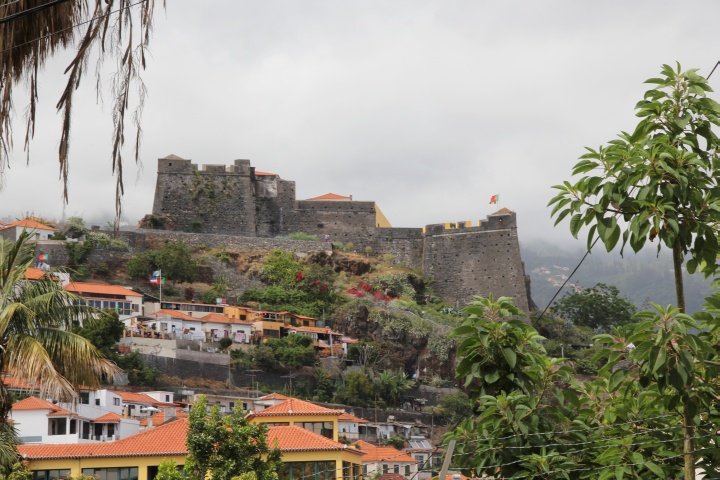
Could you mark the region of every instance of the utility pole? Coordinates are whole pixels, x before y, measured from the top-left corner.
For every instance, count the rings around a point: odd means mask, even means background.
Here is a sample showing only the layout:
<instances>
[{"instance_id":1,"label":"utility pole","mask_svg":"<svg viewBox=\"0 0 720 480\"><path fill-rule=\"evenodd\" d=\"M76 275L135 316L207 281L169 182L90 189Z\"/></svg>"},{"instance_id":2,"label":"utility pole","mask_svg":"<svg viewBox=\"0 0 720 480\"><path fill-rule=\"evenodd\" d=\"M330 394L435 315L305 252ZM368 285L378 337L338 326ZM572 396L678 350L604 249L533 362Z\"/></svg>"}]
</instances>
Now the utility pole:
<instances>
[{"instance_id":1,"label":"utility pole","mask_svg":"<svg viewBox=\"0 0 720 480\"><path fill-rule=\"evenodd\" d=\"M454 439L449 441L448 448L445 453L445 455L439 476L438 475L438 480L445 480L448 471L453 455L454 449L456 442Z\"/></svg>"}]
</instances>

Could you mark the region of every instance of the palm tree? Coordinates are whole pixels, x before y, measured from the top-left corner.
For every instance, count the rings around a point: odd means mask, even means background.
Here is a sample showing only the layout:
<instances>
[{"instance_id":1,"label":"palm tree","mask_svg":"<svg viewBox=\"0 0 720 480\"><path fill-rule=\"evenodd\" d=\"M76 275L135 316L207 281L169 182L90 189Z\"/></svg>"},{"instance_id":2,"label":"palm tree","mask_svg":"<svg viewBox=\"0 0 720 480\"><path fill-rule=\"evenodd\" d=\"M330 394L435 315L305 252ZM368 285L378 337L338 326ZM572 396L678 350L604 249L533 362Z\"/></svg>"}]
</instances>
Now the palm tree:
<instances>
[{"instance_id":1,"label":"palm tree","mask_svg":"<svg viewBox=\"0 0 720 480\"><path fill-rule=\"evenodd\" d=\"M25 148L26 152L34 133L39 77L47 59L71 45L77 45L76 54L66 69L67 83L55 107L63 118L59 150L60 173L64 183L64 201L68 199L67 188L69 167L68 160L71 119L74 95L87 69L89 57L97 52L99 66L107 56L117 62L111 88L114 101L112 116L114 127L111 159L113 172L116 176L116 211L118 218L121 210L120 197L123 191L122 166L122 150L125 140L125 117L132 91L136 91L137 106L132 116L135 130L131 137L135 139L135 160L138 161L141 132L139 121L146 90L138 73L145 68L145 55L153 25L155 0L13 0L0 5L0 115L0 177L8 163L8 154L12 144L12 128L13 102L18 100L12 88L19 84L29 86L29 106L27 113ZM104 82L100 77L100 71L93 68L98 77L95 83L98 91Z\"/></svg>"},{"instance_id":2,"label":"palm tree","mask_svg":"<svg viewBox=\"0 0 720 480\"><path fill-rule=\"evenodd\" d=\"M14 374L34 383L41 395L63 401L76 399L76 386L96 387L103 376L110 377L121 370L115 364L105 359L88 340L72 332L72 326L84 321L92 322L91 309L80 304L79 297L64 290L57 280L48 275L39 280L28 281L25 274L34 261L35 245L30 239L30 234L23 232L18 240L14 242L0 239L0 372ZM12 407L12 399L5 385L0 381L0 468L9 468L16 460L14 453L14 430L6 418Z\"/></svg>"}]
</instances>

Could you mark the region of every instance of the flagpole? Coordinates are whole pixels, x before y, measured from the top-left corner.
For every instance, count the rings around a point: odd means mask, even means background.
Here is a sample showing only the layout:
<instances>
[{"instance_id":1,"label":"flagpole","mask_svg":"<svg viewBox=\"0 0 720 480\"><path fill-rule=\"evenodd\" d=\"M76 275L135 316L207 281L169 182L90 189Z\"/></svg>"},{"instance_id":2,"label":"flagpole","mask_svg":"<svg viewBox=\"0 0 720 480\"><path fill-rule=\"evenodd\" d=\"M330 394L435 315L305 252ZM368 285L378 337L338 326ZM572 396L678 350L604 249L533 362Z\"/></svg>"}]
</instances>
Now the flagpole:
<instances>
[{"instance_id":1,"label":"flagpole","mask_svg":"<svg viewBox=\"0 0 720 480\"><path fill-rule=\"evenodd\" d=\"M161 304L162 302L162 279L163 281L162 276L160 276L158 277L159 281L159 298ZM161 307L162 309L162 304Z\"/></svg>"}]
</instances>

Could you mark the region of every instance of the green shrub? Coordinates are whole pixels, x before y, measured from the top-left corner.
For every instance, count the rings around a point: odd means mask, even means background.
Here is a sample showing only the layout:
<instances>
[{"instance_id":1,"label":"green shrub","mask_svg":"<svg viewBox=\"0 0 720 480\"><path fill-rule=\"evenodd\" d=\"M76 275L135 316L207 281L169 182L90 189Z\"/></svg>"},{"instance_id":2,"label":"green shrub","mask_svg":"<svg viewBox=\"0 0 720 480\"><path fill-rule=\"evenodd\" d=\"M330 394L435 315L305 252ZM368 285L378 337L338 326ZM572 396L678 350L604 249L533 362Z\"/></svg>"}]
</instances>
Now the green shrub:
<instances>
[{"instance_id":1,"label":"green shrub","mask_svg":"<svg viewBox=\"0 0 720 480\"><path fill-rule=\"evenodd\" d=\"M219 340L219 345L221 349L221 350L225 350L230 347L233 343L232 339L228 337L224 337Z\"/></svg>"},{"instance_id":2,"label":"green shrub","mask_svg":"<svg viewBox=\"0 0 720 480\"><path fill-rule=\"evenodd\" d=\"M308 234L303 232L295 232L297 233L292 233L288 235L288 238L292 240L318 241L318 239L317 235Z\"/></svg>"},{"instance_id":3,"label":"green shrub","mask_svg":"<svg viewBox=\"0 0 720 480\"><path fill-rule=\"evenodd\" d=\"M395 255L388 253L384 254L383 255L383 261L387 263L392 263L395 259Z\"/></svg>"}]
</instances>

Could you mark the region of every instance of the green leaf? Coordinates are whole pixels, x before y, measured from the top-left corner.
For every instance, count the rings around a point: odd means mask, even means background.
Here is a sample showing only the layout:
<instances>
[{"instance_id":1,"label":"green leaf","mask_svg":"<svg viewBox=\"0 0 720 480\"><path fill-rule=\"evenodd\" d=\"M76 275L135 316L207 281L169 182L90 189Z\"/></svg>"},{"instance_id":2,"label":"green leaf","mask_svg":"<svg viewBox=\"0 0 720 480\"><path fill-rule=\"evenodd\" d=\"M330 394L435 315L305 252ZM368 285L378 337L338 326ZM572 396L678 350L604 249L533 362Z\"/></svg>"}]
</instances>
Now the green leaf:
<instances>
[{"instance_id":1,"label":"green leaf","mask_svg":"<svg viewBox=\"0 0 720 480\"><path fill-rule=\"evenodd\" d=\"M651 373L655 374L661 367L665 366L666 360L667 362L666 351L664 345L661 345L657 348L656 357L650 361L652 361L652 366Z\"/></svg>"},{"instance_id":2,"label":"green leaf","mask_svg":"<svg viewBox=\"0 0 720 480\"><path fill-rule=\"evenodd\" d=\"M645 461L643 465L655 475L660 478L665 479L666 477L665 473L661 467L654 463L650 461Z\"/></svg>"},{"instance_id":3,"label":"green leaf","mask_svg":"<svg viewBox=\"0 0 720 480\"><path fill-rule=\"evenodd\" d=\"M580 229L582 226L582 215L580 214L576 214L571 218L570 223L570 231L574 238L577 238L578 233Z\"/></svg>"},{"instance_id":4,"label":"green leaf","mask_svg":"<svg viewBox=\"0 0 720 480\"><path fill-rule=\"evenodd\" d=\"M517 359L516 353L510 348L509 347L505 347L502 351L505 359L511 369L515 368Z\"/></svg>"}]
</instances>

